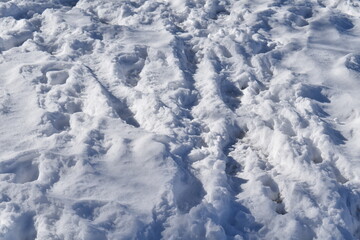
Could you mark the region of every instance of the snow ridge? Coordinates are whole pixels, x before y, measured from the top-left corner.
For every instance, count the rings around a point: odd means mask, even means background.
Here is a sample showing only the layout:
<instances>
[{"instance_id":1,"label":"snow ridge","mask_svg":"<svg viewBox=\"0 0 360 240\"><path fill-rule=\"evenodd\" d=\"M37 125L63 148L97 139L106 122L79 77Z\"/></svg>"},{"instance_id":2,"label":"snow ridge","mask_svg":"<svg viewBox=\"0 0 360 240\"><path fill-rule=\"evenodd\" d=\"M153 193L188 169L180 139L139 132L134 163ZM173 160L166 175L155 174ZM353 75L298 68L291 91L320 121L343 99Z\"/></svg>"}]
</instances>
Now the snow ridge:
<instances>
[{"instance_id":1,"label":"snow ridge","mask_svg":"<svg viewBox=\"0 0 360 240\"><path fill-rule=\"evenodd\" d=\"M356 92L360 88L359 7L356 1L314 0L291 1L235 0L126 0L120 1L62 0L42 1L9 0L0 2L0 71L1 152L0 157L0 238L7 240L40 239L237 239L360 239L359 142L360 101Z\"/></svg>"}]
</instances>

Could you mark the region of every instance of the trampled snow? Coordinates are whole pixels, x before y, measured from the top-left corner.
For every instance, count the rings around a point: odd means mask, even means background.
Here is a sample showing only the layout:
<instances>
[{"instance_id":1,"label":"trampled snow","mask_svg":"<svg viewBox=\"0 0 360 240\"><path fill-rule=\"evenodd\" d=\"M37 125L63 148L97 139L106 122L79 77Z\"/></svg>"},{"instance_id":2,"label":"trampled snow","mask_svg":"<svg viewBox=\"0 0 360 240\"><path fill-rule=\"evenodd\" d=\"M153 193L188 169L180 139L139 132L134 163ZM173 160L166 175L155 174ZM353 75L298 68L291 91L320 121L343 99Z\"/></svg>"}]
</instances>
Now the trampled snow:
<instances>
[{"instance_id":1,"label":"trampled snow","mask_svg":"<svg viewBox=\"0 0 360 240\"><path fill-rule=\"evenodd\" d=\"M355 0L112 0L1 0L0 12L0 239L6 240L30 240L211 239L322 239L360 239L360 3Z\"/></svg>"}]
</instances>

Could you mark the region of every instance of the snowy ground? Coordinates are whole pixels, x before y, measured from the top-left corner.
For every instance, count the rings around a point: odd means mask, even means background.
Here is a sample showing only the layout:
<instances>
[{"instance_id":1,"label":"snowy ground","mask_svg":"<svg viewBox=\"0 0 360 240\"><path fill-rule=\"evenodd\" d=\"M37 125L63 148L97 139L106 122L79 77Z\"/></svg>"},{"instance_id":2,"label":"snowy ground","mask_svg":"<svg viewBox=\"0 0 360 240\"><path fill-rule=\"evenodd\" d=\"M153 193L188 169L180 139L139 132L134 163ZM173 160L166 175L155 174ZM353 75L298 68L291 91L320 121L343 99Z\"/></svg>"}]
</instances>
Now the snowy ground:
<instances>
[{"instance_id":1,"label":"snowy ground","mask_svg":"<svg viewBox=\"0 0 360 240\"><path fill-rule=\"evenodd\" d=\"M172 239L322 239L360 239L360 3L354 0L80 0L0 0L0 7L0 228L0 240L67 240Z\"/></svg>"}]
</instances>

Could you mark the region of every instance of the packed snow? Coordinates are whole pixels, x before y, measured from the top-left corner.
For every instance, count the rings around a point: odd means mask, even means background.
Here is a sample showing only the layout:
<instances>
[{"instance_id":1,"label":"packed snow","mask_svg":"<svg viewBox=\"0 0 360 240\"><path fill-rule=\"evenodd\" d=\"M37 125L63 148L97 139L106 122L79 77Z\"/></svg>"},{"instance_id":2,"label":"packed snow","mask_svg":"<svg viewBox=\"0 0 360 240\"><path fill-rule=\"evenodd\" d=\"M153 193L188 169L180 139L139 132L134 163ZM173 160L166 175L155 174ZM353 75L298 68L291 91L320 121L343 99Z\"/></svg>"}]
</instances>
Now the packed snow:
<instances>
[{"instance_id":1,"label":"packed snow","mask_svg":"<svg viewBox=\"0 0 360 240\"><path fill-rule=\"evenodd\" d=\"M360 239L360 2L355 0L95 0L0 0L0 240L53 240L192 239L235 240L258 239L340 240Z\"/></svg>"}]
</instances>

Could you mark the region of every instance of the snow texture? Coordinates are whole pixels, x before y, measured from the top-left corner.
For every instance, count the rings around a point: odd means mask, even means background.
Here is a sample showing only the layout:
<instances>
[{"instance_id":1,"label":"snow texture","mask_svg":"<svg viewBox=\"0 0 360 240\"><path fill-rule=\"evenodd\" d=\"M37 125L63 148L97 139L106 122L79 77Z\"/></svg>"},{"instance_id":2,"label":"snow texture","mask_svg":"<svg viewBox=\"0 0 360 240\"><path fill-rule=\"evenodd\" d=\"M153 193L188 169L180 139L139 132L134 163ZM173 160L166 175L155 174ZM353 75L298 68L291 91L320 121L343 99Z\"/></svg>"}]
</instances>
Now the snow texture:
<instances>
[{"instance_id":1,"label":"snow texture","mask_svg":"<svg viewBox=\"0 0 360 240\"><path fill-rule=\"evenodd\" d=\"M192 239L235 240L258 239L302 239L340 240L360 239L360 3L355 0L84 0L0 0L0 7L0 228L0 240L49 240Z\"/></svg>"}]
</instances>

